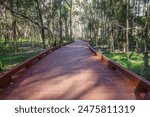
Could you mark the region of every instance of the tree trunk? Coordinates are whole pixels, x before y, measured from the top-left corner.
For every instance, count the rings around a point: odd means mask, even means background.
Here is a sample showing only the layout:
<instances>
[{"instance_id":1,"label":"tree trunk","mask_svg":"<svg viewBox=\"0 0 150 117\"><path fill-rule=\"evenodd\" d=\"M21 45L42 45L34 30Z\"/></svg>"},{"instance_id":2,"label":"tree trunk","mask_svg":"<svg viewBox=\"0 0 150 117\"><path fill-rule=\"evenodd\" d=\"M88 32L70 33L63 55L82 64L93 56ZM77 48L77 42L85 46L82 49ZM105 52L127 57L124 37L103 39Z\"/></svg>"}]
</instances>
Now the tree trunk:
<instances>
[{"instance_id":1,"label":"tree trunk","mask_svg":"<svg viewBox=\"0 0 150 117\"><path fill-rule=\"evenodd\" d=\"M147 20L148 16L147 18L147 12L148 4L146 0L144 1L144 5L145 19L146 17L145 24L145 29L143 33L144 33L143 38L145 43L144 44L144 68L147 69L149 65L148 55L149 45L148 47L149 43L149 37L148 32L149 34L148 25L148 18Z\"/></svg>"},{"instance_id":2,"label":"tree trunk","mask_svg":"<svg viewBox=\"0 0 150 117\"><path fill-rule=\"evenodd\" d=\"M128 38L129 34L129 29L128 31L129 27L129 18L128 20L129 16L129 2L130 1L126 0L126 37L125 42L126 40L125 45L125 50L127 58L128 60L129 58L129 36Z\"/></svg>"},{"instance_id":3,"label":"tree trunk","mask_svg":"<svg viewBox=\"0 0 150 117\"><path fill-rule=\"evenodd\" d=\"M71 0L70 9L70 41L72 41L72 0Z\"/></svg>"},{"instance_id":4,"label":"tree trunk","mask_svg":"<svg viewBox=\"0 0 150 117\"><path fill-rule=\"evenodd\" d=\"M111 39L110 43L111 41L110 46L110 51L113 52L114 52L114 40L112 30L111 32L110 41Z\"/></svg>"},{"instance_id":5,"label":"tree trunk","mask_svg":"<svg viewBox=\"0 0 150 117\"><path fill-rule=\"evenodd\" d=\"M41 26L40 31L43 45L43 48L47 47L45 45L45 29L43 28L44 26L42 15L39 2L40 1L36 0L37 7L38 11L39 18Z\"/></svg>"},{"instance_id":6,"label":"tree trunk","mask_svg":"<svg viewBox=\"0 0 150 117\"><path fill-rule=\"evenodd\" d=\"M62 0L58 0L59 10L59 36L60 40L59 41L61 44L63 42L62 37L62 7L61 3L62 5Z\"/></svg>"},{"instance_id":7,"label":"tree trunk","mask_svg":"<svg viewBox=\"0 0 150 117\"><path fill-rule=\"evenodd\" d=\"M17 42L17 29L16 31L17 23L16 18L14 16L14 20L12 24L13 32L13 39L15 50L15 52L19 52Z\"/></svg>"},{"instance_id":8,"label":"tree trunk","mask_svg":"<svg viewBox=\"0 0 150 117\"><path fill-rule=\"evenodd\" d=\"M144 59L143 57L144 61L144 75L146 78L148 73L147 70L149 66L149 60L148 53L149 55L148 50L149 50L148 47L148 31L146 27L145 31L144 40L145 38L144 42L145 40L144 49Z\"/></svg>"},{"instance_id":9,"label":"tree trunk","mask_svg":"<svg viewBox=\"0 0 150 117\"><path fill-rule=\"evenodd\" d=\"M68 37L68 29L67 22L67 18L65 21L65 37L69 38Z\"/></svg>"}]
</instances>

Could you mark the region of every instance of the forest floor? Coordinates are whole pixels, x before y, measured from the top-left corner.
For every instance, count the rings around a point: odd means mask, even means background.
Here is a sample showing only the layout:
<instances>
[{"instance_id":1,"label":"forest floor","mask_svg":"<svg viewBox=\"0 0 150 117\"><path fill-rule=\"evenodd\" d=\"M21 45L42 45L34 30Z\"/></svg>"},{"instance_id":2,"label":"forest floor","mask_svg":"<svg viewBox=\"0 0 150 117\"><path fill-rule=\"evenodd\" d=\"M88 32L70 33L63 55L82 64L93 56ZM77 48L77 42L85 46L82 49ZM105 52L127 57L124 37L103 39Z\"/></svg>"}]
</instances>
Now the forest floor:
<instances>
[{"instance_id":1,"label":"forest floor","mask_svg":"<svg viewBox=\"0 0 150 117\"><path fill-rule=\"evenodd\" d=\"M149 70L150 72L150 67L145 71L144 72L144 67L143 54L134 53L130 59L129 61L124 53L112 53L108 52L104 51L106 52L102 52L103 54L112 60L118 63L128 69L138 74L139 75L140 75L146 78L146 79L150 80L150 74ZM150 58L150 55L149 56ZM149 62L150 64L150 61Z\"/></svg>"},{"instance_id":2,"label":"forest floor","mask_svg":"<svg viewBox=\"0 0 150 117\"><path fill-rule=\"evenodd\" d=\"M19 47L19 52L16 53L14 50L14 48L10 46L2 47L4 46L0 45L0 72L4 72L23 62L29 59L43 51L43 49L39 47L32 47L31 44L24 44L20 46Z\"/></svg>"}]
</instances>

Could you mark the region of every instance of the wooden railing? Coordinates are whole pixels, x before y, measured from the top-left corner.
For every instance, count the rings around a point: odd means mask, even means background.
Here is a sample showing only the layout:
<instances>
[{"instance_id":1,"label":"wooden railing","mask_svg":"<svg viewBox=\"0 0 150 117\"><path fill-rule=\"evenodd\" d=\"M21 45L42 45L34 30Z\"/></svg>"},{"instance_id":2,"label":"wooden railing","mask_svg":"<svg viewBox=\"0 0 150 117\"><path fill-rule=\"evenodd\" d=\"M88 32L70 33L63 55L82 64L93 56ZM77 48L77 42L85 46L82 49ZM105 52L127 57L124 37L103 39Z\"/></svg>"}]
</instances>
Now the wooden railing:
<instances>
[{"instance_id":1,"label":"wooden railing","mask_svg":"<svg viewBox=\"0 0 150 117\"><path fill-rule=\"evenodd\" d=\"M32 65L36 62L38 61L50 53L61 47L66 45L70 43L73 43L71 42L67 43L66 43L62 45L61 45L48 49L41 53L26 61L18 65L6 73L0 76L0 88L4 88L13 81L12 75L13 76L14 75L19 71L24 68L26 68Z\"/></svg>"},{"instance_id":2,"label":"wooden railing","mask_svg":"<svg viewBox=\"0 0 150 117\"><path fill-rule=\"evenodd\" d=\"M147 80L142 77L123 67L119 64L115 62L114 62L105 56L103 55L99 52L94 49L89 45L88 45L90 50L97 56L99 57L100 61L108 63L108 64L111 68L115 70L119 70L121 72L130 79L130 86L135 89L135 93L140 94L140 93L144 93L145 95L144 99L145 98L146 99L150 99L150 81Z\"/></svg>"}]
</instances>

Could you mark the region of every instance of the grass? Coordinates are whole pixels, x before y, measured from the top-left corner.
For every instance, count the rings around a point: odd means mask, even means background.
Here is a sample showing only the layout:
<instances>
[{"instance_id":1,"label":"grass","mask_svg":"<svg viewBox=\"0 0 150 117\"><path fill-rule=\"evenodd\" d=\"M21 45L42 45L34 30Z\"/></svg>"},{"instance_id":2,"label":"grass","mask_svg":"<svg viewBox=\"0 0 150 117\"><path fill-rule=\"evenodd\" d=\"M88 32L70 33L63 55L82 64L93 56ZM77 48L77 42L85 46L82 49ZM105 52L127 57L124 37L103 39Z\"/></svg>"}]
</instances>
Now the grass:
<instances>
[{"instance_id":1,"label":"grass","mask_svg":"<svg viewBox=\"0 0 150 117\"><path fill-rule=\"evenodd\" d=\"M3 72L4 71L8 70L17 65L21 63L30 58L31 58L39 53L40 52L32 52L28 53L25 53L13 54L1 56L0 59Z\"/></svg>"},{"instance_id":2,"label":"grass","mask_svg":"<svg viewBox=\"0 0 150 117\"><path fill-rule=\"evenodd\" d=\"M19 47L19 52L17 53L15 53L15 48L13 46L13 42L9 42L9 43L5 45L4 43L4 39L0 38L0 72L6 71L19 64L27 60L40 53L43 49L42 48L41 50L42 46L41 42L38 43L34 42L34 47L32 47L32 42L29 42L29 40L23 38L19 38L17 44ZM66 43L67 41L67 39L65 39L63 43Z\"/></svg>"},{"instance_id":3,"label":"grass","mask_svg":"<svg viewBox=\"0 0 150 117\"><path fill-rule=\"evenodd\" d=\"M139 54L135 53L133 54L130 60L129 61L124 53L117 53L103 52L103 54L112 60L120 64L126 68L144 77L149 80L150 80L150 75L149 70L150 72L150 67L145 71L144 72L144 67L143 54ZM146 71L146 76L145 74Z\"/></svg>"},{"instance_id":4,"label":"grass","mask_svg":"<svg viewBox=\"0 0 150 117\"><path fill-rule=\"evenodd\" d=\"M43 50L40 48L34 48L30 46L23 47L19 47L19 52L17 53L15 53L15 49L11 46L10 45L6 46L3 46L1 43L0 46L0 66L1 70L0 71L6 71L19 64L27 60L40 53Z\"/></svg>"}]
</instances>

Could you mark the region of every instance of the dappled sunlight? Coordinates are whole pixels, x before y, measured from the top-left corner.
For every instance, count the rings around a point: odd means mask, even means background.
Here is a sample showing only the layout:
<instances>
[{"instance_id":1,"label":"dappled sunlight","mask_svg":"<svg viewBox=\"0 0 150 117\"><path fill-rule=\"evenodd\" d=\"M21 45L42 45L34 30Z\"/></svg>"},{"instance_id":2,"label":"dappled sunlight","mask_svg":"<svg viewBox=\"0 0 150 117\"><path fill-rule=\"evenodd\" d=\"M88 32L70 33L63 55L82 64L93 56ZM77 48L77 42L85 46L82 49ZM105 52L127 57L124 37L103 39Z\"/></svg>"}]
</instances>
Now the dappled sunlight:
<instances>
[{"instance_id":1,"label":"dappled sunlight","mask_svg":"<svg viewBox=\"0 0 150 117\"><path fill-rule=\"evenodd\" d=\"M48 99L135 99L134 93L133 89L126 88L129 82L126 77L121 74L117 70L115 71L111 70L107 64L100 62L98 57L94 56L89 50L84 48L84 46L87 47L86 42L79 43L80 41L76 42L71 44L70 43L70 47L66 46L48 55L36 64L29 68L25 69L16 76L16 80L6 89L1 94L0 99L43 99L41 100ZM80 46L78 50L77 48L71 47L71 45L76 46L76 44Z\"/></svg>"},{"instance_id":2,"label":"dappled sunlight","mask_svg":"<svg viewBox=\"0 0 150 117\"><path fill-rule=\"evenodd\" d=\"M22 97L22 94L21 95L21 97L20 96L20 92L28 96L25 96L26 98L29 97L28 99L45 99L45 96L46 98L48 94L49 96L48 100L49 99L53 99L53 95L58 94L62 94L60 96L64 95L65 94L69 91L71 90L74 93L71 93L71 98L79 94L77 93L83 92L81 91L85 91L90 87L91 87L95 85L97 80L95 76L92 80L91 77L93 77L93 75L92 70L90 73L89 70L80 70L82 71L78 71L78 73L71 73L61 76L54 77L54 78L49 76L49 78L44 77L44 79L41 78L41 79L35 81L29 80L28 83L24 81L19 85L21 87L16 87L16 89L9 95L13 95L15 94L17 95L21 98L23 98L25 97ZM33 77L32 77L33 79L38 78L36 75ZM57 98L59 98L59 95L58 96ZM30 78L31 77L27 78L30 79ZM98 79L98 74L97 77ZM85 73L86 71L86 75ZM41 77L40 75L39 77ZM43 74L44 76L44 73ZM62 98L63 100L63 97Z\"/></svg>"}]
</instances>

